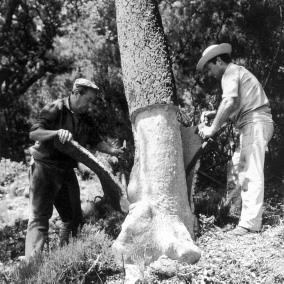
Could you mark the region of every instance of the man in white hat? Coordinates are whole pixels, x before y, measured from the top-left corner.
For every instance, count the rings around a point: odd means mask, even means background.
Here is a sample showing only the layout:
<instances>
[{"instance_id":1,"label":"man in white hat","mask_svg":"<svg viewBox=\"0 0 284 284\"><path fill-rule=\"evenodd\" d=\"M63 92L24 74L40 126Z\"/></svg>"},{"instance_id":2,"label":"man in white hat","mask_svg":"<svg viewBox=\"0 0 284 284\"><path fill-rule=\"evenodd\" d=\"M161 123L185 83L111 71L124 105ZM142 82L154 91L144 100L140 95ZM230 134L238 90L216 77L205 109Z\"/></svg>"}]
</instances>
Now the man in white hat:
<instances>
[{"instance_id":1,"label":"man in white hat","mask_svg":"<svg viewBox=\"0 0 284 284\"><path fill-rule=\"evenodd\" d=\"M31 128L30 138L36 142L30 149L32 156L32 161L30 171L30 214L26 237L25 254L25 259L28 263L33 255L41 252L48 235L49 221L52 215L53 205L55 206L62 220L62 226L60 230L60 238L61 244L68 242L68 238L71 233L75 236L78 228L82 221L79 185L74 170L77 166L77 161L57 150L54 146L54 138L58 137L60 142L64 144L68 141L74 140L84 147L88 144L100 151L115 156L122 154L123 150L114 148L102 140L88 118L87 114L91 105L95 100L99 89L94 83L86 79L80 78L75 81L71 95L67 98L59 99L45 106L41 112L37 121Z\"/></svg>"},{"instance_id":2,"label":"man in white hat","mask_svg":"<svg viewBox=\"0 0 284 284\"><path fill-rule=\"evenodd\" d=\"M241 215L238 226L233 230L228 233L232 235L242 235L252 232L256 232L260 231L262 223L262 210L264 194L264 167L265 151L269 141L273 134L274 128L269 101L260 83L253 74L243 67L232 63L230 55L232 50L231 44L223 43L218 45L211 45L203 52L202 56L197 65L197 70L207 70L210 75L221 81L222 91L222 100L217 111L206 112L202 114L201 120L210 119L215 117L211 125L203 128L199 131L199 135L204 139L213 136L228 118L235 123L239 130L240 134L239 149L236 150L232 159L234 165L238 170L238 176L241 187L242 207Z\"/></svg>"}]
</instances>

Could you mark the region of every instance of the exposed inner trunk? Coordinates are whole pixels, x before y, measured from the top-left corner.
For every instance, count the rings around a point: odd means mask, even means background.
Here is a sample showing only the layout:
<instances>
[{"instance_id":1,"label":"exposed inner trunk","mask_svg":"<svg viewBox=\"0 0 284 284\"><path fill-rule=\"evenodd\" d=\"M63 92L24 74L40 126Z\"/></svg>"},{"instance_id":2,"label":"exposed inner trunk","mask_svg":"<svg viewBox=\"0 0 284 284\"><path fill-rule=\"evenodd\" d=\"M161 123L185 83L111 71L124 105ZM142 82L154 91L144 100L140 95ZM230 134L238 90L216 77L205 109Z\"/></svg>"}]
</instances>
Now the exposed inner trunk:
<instances>
[{"instance_id":1,"label":"exposed inner trunk","mask_svg":"<svg viewBox=\"0 0 284 284\"><path fill-rule=\"evenodd\" d=\"M189 206L184 167L180 129L177 119L175 107L171 105L160 104L150 106L141 110L136 116L134 128L136 145L136 162L128 189L128 195L131 202L135 202L130 207L130 211L122 227L122 230L113 247L117 255L123 255L123 258L126 263L133 263L133 256L138 255L145 258L145 264L149 263L157 259L162 255L166 255L170 258L190 263L194 263L200 259L200 251L193 241L194 236L193 232L194 224L194 219Z\"/></svg>"}]
</instances>

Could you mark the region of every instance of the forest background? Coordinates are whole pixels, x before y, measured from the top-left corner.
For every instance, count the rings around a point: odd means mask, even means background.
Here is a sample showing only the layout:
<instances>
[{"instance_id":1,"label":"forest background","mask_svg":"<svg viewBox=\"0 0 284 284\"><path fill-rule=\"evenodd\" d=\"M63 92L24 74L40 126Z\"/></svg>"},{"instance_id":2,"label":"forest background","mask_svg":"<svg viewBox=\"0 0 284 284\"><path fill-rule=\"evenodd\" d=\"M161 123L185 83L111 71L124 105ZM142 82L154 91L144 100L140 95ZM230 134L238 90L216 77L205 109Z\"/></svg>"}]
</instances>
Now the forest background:
<instances>
[{"instance_id":1,"label":"forest background","mask_svg":"<svg viewBox=\"0 0 284 284\"><path fill-rule=\"evenodd\" d=\"M30 127L45 104L55 99L69 96L75 78L81 75L95 82L101 88L101 94L94 106L93 121L103 138L118 138L127 142L129 152L133 152L133 138L123 86L116 26L115 4L113 0L99 0L95 1L79 0L41 1L5 0L0 3L0 54L1 58L0 69L0 157L25 162L29 147L32 143L28 136ZM283 0L209 0L181 1L163 0L158 1L173 68L180 111L179 116L181 123L187 126L197 125L202 110L217 108L221 92L219 83L196 71L195 66L203 50L210 44L227 42L233 45L232 57L234 62L242 64L255 74L263 85L271 103L273 118L276 123L276 131L270 146L270 153L267 164L275 175L281 175L284 165L281 161L283 154L284 79L283 10ZM131 161L127 167L131 168Z\"/></svg>"},{"instance_id":2,"label":"forest background","mask_svg":"<svg viewBox=\"0 0 284 284\"><path fill-rule=\"evenodd\" d=\"M65 97L70 94L74 80L80 75L96 82L102 92L93 106L92 118L95 126L104 139L111 142L118 138L120 143L127 141L127 159L119 165L129 178L134 156L134 143L127 103L124 92L116 25L115 0L98 0L94 1L82 0L1 0L0 6L0 159L25 164L24 168L9 164L15 174L25 170L29 160L29 148L33 143L29 138L29 128L36 119L44 105L56 99ZM198 125L201 111L217 108L221 93L220 83L210 78L204 73L197 72L195 67L204 49L211 44L227 42L233 46L232 61L243 65L255 74L264 87L271 104L273 118L275 122L275 132L266 157L266 181L273 180L266 188L266 212L264 216L265 224L283 223L283 181L284 162L284 43L283 0L199 0L189 1L157 0L163 23L175 80L179 111L179 121L186 126ZM229 124L214 146L219 152L205 152L201 160L201 169L210 168L214 162L217 166L211 169L211 179L199 174L199 192L204 193L206 204L196 208L199 212L201 238L198 243L205 251L209 242L207 255L199 267L208 269L208 263L219 258L220 241L218 236L215 240L204 233L210 228L215 228L213 214L218 218L218 203L225 193L226 181L226 168L220 153L232 154L236 135L233 125ZM210 275L202 272L202 277L224 277L231 280L234 270L237 279L242 275L254 278L265 279L267 254L263 255L263 263L255 263L249 267L246 264L235 270L237 258L242 259L235 251L238 242L232 243L232 250L219 268L229 274L224 276L215 269ZM13 174L5 176L1 179L0 190L15 178ZM9 244L14 228L12 233L1 235L1 239L8 236L4 247L1 243L1 250L17 245ZM14 258L22 252L23 244L20 249L15 248ZM265 237L257 241L261 245L265 240L270 245L271 241ZM272 253L279 251L279 239ZM119 223L115 218L111 221L118 227ZM243 249L250 248L255 244L249 243ZM193 267L194 273L199 274L199 270ZM210 204L215 206L210 212ZM60 268L59 274L66 268ZM249 281L243 283L261 283ZM104 270L100 276L106 275ZM250 254L243 254L249 258Z\"/></svg>"}]
</instances>

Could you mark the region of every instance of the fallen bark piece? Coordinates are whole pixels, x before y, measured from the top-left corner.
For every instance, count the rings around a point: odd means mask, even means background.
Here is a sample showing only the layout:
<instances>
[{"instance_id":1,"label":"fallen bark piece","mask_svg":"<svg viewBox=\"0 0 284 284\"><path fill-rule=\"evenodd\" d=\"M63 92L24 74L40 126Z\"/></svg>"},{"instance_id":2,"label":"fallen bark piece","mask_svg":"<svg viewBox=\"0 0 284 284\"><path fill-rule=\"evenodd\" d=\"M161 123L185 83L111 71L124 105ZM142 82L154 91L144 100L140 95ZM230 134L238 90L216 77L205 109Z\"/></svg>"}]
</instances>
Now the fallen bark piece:
<instances>
[{"instance_id":1,"label":"fallen bark piece","mask_svg":"<svg viewBox=\"0 0 284 284\"><path fill-rule=\"evenodd\" d=\"M153 272L160 274L166 275L168 277L173 277L177 275L178 273L179 267L181 267L181 263L179 261L171 259L167 256L165 255L161 255L158 260L150 264L150 266L153 270Z\"/></svg>"},{"instance_id":2,"label":"fallen bark piece","mask_svg":"<svg viewBox=\"0 0 284 284\"><path fill-rule=\"evenodd\" d=\"M106 201L116 210L121 212L128 213L130 203L127 199L127 195L125 189L118 179L104 167L104 165L97 160L92 153L83 147L77 142L73 140L64 144L61 143L57 138L54 142L55 147L62 152L68 155L77 161L83 164L89 168L97 175L100 180Z\"/></svg>"}]
</instances>

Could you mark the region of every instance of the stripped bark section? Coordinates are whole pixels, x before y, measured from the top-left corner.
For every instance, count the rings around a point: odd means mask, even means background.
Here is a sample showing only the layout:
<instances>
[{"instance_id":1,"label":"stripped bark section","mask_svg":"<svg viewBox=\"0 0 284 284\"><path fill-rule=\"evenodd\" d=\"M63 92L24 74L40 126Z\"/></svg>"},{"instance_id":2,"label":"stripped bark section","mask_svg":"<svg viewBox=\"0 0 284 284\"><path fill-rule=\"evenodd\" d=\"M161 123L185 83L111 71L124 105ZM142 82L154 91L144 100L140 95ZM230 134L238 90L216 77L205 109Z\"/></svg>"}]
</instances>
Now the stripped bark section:
<instances>
[{"instance_id":1,"label":"stripped bark section","mask_svg":"<svg viewBox=\"0 0 284 284\"><path fill-rule=\"evenodd\" d=\"M77 161L83 164L89 168L97 175L100 180L106 201L116 210L122 212L128 212L127 203L127 197L125 189L118 179L110 172L109 172L101 162L96 159L92 153L83 147L77 142L73 140L64 144L59 142L58 138L55 138L54 144L57 149L71 157Z\"/></svg>"}]
</instances>

